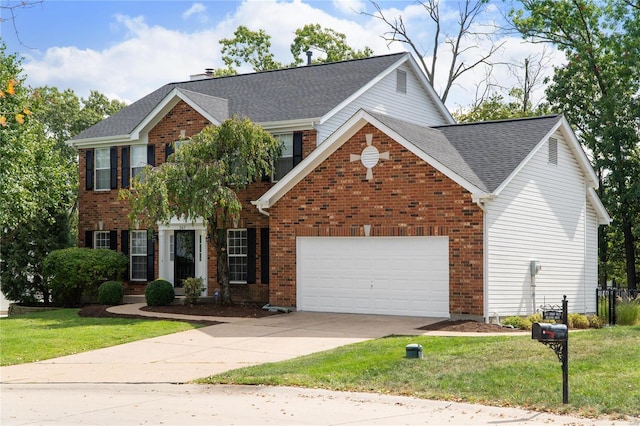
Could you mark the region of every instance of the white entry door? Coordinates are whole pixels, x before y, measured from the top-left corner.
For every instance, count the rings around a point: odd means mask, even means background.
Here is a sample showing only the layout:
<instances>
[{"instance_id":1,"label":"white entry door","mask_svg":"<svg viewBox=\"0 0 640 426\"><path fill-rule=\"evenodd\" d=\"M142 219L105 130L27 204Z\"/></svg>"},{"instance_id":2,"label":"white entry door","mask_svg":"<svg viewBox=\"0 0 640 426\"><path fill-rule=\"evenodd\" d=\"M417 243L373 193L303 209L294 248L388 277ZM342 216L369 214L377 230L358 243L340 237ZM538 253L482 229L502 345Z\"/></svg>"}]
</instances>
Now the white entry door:
<instances>
[{"instance_id":1,"label":"white entry door","mask_svg":"<svg viewBox=\"0 0 640 426\"><path fill-rule=\"evenodd\" d=\"M437 317L449 317L449 260L448 237L297 237L297 310L308 311Z\"/></svg>"}]
</instances>

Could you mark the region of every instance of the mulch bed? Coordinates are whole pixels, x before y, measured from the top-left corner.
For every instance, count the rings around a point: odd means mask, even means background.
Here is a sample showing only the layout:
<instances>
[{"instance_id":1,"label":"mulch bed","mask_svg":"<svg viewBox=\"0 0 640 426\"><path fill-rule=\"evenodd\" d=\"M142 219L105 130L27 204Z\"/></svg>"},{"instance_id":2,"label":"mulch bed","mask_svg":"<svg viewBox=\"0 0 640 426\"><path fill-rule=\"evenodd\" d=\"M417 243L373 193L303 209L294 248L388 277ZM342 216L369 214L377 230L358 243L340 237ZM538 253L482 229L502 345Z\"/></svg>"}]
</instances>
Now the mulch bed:
<instances>
[{"instance_id":1,"label":"mulch bed","mask_svg":"<svg viewBox=\"0 0 640 426\"><path fill-rule=\"evenodd\" d=\"M234 317L249 318L258 318L278 314L278 312L272 312L264 310L259 305L247 305L241 304L229 305L201 304L191 305L175 305L151 307L146 306L142 308L143 311L158 312L200 316ZM83 306L77 314L82 317L129 318L151 320L156 318L142 315L126 315L114 313L107 311L110 305L91 304ZM213 325L223 323L218 321L202 320L190 320L185 322L198 324ZM173 320L166 318L157 318L164 320Z\"/></svg>"},{"instance_id":2,"label":"mulch bed","mask_svg":"<svg viewBox=\"0 0 640 426\"><path fill-rule=\"evenodd\" d=\"M486 333L505 332L503 333L519 332L523 330L505 327L495 324L482 323L468 320L456 320L454 321L446 320L418 328L421 330L432 331L468 332Z\"/></svg>"}]
</instances>

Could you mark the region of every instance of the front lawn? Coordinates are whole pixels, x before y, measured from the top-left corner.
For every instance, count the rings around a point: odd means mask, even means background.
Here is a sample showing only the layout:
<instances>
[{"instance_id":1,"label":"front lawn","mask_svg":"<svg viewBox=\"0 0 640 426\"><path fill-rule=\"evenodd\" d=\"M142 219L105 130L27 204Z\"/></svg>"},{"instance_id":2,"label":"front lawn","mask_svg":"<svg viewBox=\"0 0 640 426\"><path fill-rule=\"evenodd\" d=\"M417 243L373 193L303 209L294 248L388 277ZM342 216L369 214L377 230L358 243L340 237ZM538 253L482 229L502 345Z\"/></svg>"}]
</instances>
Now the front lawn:
<instances>
[{"instance_id":1,"label":"front lawn","mask_svg":"<svg viewBox=\"0 0 640 426\"><path fill-rule=\"evenodd\" d=\"M561 364L553 351L527 336L483 337L393 337L364 342L283 362L241 369L203 379L202 383L259 384L311 387L348 391L358 391L415 396L422 398L466 401L501 406L520 406L538 410L549 410L560 413L571 412L583 415L639 415L640 408L640 326L630 327L616 327L571 333L569 344L569 405L562 405L562 385ZM405 359L405 345L416 342L423 346L424 359Z\"/></svg>"},{"instance_id":2,"label":"front lawn","mask_svg":"<svg viewBox=\"0 0 640 426\"><path fill-rule=\"evenodd\" d=\"M158 336L187 330L200 327L185 322L115 318L88 318L78 316L78 309L60 309L44 312L34 313L0 319L0 362L2 366L26 363L58 357Z\"/></svg>"}]
</instances>

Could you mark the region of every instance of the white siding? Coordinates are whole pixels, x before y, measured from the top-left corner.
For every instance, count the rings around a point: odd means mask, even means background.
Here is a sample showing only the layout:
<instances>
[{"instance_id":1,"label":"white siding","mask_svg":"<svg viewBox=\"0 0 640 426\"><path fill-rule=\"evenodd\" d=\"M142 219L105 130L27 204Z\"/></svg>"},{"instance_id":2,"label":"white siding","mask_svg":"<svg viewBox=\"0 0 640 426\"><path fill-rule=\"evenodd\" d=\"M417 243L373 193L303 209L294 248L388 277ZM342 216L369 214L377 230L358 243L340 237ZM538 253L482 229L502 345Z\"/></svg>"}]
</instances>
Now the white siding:
<instances>
[{"instance_id":1,"label":"white siding","mask_svg":"<svg viewBox=\"0 0 640 426\"><path fill-rule=\"evenodd\" d=\"M496 199L487 205L487 278L488 316L499 315L529 315L543 304L560 304L563 295L568 296L570 312L583 312L585 308L593 310L592 293L596 290L592 277L595 259L584 251L593 235L586 230L592 226L587 223L587 201L583 174L560 133L553 135L558 141L558 165L548 164L548 140L544 143L532 158L503 190ZM538 260L542 268L535 278L535 303L533 296L529 266L531 260ZM586 267L585 260L588 255L590 259Z\"/></svg>"},{"instance_id":2,"label":"white siding","mask_svg":"<svg viewBox=\"0 0 640 426\"><path fill-rule=\"evenodd\" d=\"M397 68L407 73L407 93L400 93L396 92L396 71L394 70L371 88L361 95L330 118L318 128L318 145L324 140L355 113L362 108L427 126L449 124L440 111L435 105L409 66L403 65Z\"/></svg>"}]
</instances>

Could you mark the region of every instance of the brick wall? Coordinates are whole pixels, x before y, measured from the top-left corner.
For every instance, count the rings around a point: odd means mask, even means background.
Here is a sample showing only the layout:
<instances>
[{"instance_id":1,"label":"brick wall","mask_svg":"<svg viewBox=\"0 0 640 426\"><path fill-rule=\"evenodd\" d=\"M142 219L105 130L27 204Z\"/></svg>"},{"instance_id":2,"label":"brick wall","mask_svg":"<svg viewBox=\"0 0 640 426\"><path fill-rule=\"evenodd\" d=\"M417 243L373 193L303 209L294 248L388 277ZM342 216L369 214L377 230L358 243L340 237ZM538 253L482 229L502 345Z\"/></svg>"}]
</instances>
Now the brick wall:
<instances>
[{"instance_id":1,"label":"brick wall","mask_svg":"<svg viewBox=\"0 0 640 426\"><path fill-rule=\"evenodd\" d=\"M104 231L118 231L117 250L121 251L120 231L133 228L127 216L129 212L127 201L118 200L118 192L122 185L122 174L121 167L122 147L118 147L118 189L103 191L86 190L85 182L86 164L86 149L79 149L79 222L78 226L79 238L79 246L86 247L85 232L98 230L98 221L102 221ZM165 162L167 144L179 140L183 131L186 138L193 136L210 123L186 103L181 101L148 132L148 143L155 146L155 164L159 165ZM256 228L266 228L270 225L268 217L259 213L250 202L260 197L272 184L268 182L258 182L238 194L243 206L239 227ZM233 300L237 302L255 302L264 303L268 302L269 285L261 282L260 272L262 259L260 247L262 243L259 230L256 234L257 244L256 251L257 271L255 284L235 284L231 286ZM217 271L215 250L209 246L207 269L208 273L209 295L221 287L217 283ZM316 147L316 132L308 129L303 136L303 156L307 155ZM125 290L127 294L143 294L147 282L125 282ZM158 277L158 244L155 244L155 277Z\"/></svg>"},{"instance_id":2,"label":"brick wall","mask_svg":"<svg viewBox=\"0 0 640 426\"><path fill-rule=\"evenodd\" d=\"M408 151L371 125L367 125L355 135L269 209L270 214L271 262L270 304L282 306L296 306L296 236L362 236L362 224L372 224L372 236L449 236L450 310L451 315L483 316L483 222L482 211L472 200L469 192ZM381 160L373 169L373 180L366 181L366 169L360 161L350 162L350 154L360 154L366 146L365 133L373 134L373 144L381 153L389 151L390 160Z\"/></svg>"}]
</instances>

